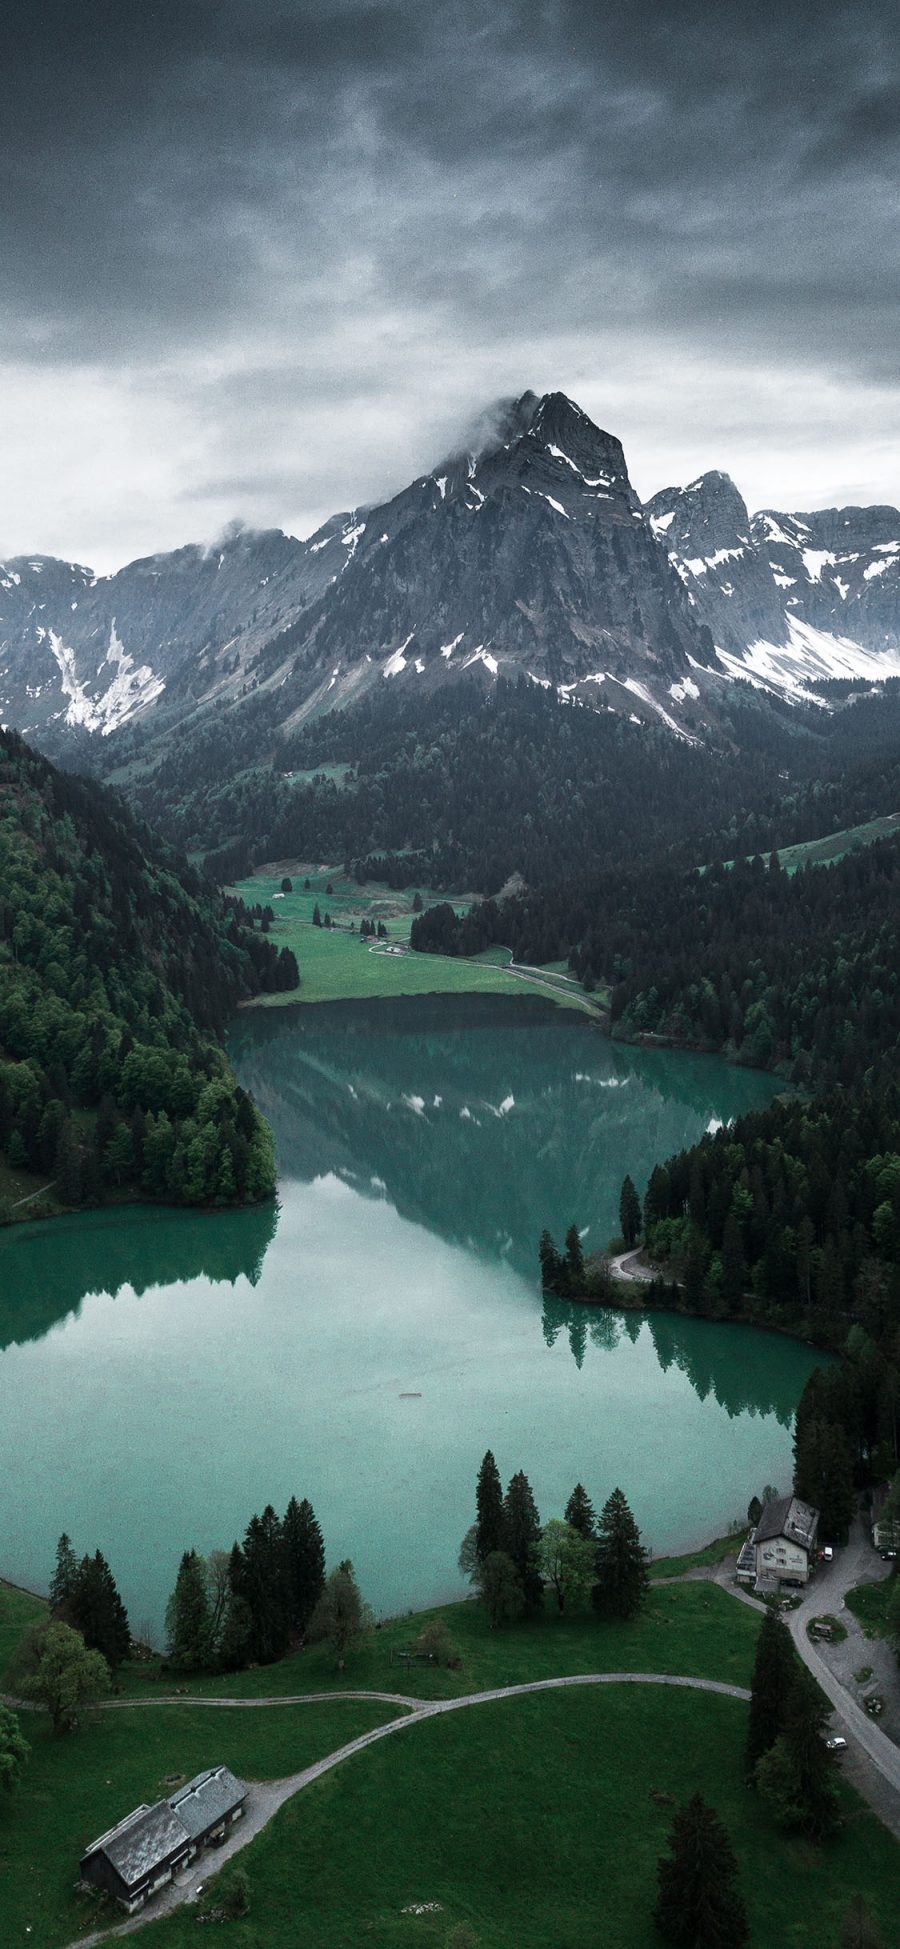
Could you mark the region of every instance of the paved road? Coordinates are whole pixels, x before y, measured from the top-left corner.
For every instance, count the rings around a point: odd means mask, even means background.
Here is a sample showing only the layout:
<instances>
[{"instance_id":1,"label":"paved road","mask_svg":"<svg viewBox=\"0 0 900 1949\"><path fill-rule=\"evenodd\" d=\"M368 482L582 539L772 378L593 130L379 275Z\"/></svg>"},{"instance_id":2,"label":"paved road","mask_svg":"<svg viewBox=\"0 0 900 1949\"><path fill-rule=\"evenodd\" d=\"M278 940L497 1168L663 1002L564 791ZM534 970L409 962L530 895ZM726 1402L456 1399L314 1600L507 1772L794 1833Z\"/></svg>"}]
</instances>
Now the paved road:
<instances>
[{"instance_id":1,"label":"paved road","mask_svg":"<svg viewBox=\"0 0 900 1949\"><path fill-rule=\"evenodd\" d=\"M205 1881L261 1831L285 1802L354 1754L421 1721L466 1708L532 1693L587 1685L650 1684L714 1693L749 1702L749 1690L723 1682L668 1674L606 1672L559 1677L488 1690L441 1701L409 1701L414 1709L352 1740L320 1760L281 1781L253 1784L245 1817L215 1854L204 1854L144 1911L118 1926L78 1938L68 1949L90 1949L95 1945L136 1931L181 1905L197 1900ZM380 1698L391 1694L309 1694L309 1702L343 1696ZM177 1699L170 1702L195 1705L196 1700ZM284 1699L246 1703L288 1703Z\"/></svg>"},{"instance_id":2,"label":"paved road","mask_svg":"<svg viewBox=\"0 0 900 1949\"><path fill-rule=\"evenodd\" d=\"M846 1591L861 1582L870 1582L889 1572L872 1551L859 1520L853 1525L848 1546L837 1551L833 1564L822 1567L798 1609L785 1615L799 1654L836 1710L840 1723L839 1729L872 1765L866 1770L876 1783L874 1793L861 1786L874 1809L900 1839L900 1748L856 1702L819 1650L808 1638L807 1627L813 1617L841 1612ZM845 1611L843 1620L849 1625L852 1616Z\"/></svg>"},{"instance_id":3,"label":"paved road","mask_svg":"<svg viewBox=\"0 0 900 1949\"><path fill-rule=\"evenodd\" d=\"M900 1748L862 1709L807 1636L807 1625L813 1617L844 1611L841 1620L849 1631L855 1621L843 1605L845 1592L860 1583L877 1580L890 1572L873 1553L862 1524L856 1521L847 1547L838 1551L832 1564L822 1566L798 1609L784 1614L800 1657L820 1685L834 1709L833 1731L848 1738L848 1750L841 1761L842 1771L893 1834L900 1840ZM732 1596L762 1614L766 1607L733 1582L733 1561L718 1566L714 1579ZM867 1657L859 1649L848 1663L858 1666L865 1662L873 1662L874 1644L862 1639Z\"/></svg>"},{"instance_id":4,"label":"paved road","mask_svg":"<svg viewBox=\"0 0 900 1949\"><path fill-rule=\"evenodd\" d=\"M612 1259L610 1263L610 1270L613 1277L624 1282L647 1283L659 1275L656 1270L640 1263L640 1247L626 1252Z\"/></svg>"}]
</instances>

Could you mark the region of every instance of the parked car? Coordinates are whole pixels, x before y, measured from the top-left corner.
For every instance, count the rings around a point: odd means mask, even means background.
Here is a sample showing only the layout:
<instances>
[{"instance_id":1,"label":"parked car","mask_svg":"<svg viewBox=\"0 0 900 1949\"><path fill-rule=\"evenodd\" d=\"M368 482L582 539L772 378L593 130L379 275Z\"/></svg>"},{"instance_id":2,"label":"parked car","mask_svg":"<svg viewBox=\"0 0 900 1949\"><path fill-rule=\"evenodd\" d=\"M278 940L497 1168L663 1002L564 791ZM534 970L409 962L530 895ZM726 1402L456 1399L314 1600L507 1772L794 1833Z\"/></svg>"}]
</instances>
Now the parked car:
<instances>
[{"instance_id":1,"label":"parked car","mask_svg":"<svg viewBox=\"0 0 900 1949\"><path fill-rule=\"evenodd\" d=\"M847 1740L842 1736L836 1735L829 1738L826 1742L827 1751L839 1752L847 1749Z\"/></svg>"}]
</instances>

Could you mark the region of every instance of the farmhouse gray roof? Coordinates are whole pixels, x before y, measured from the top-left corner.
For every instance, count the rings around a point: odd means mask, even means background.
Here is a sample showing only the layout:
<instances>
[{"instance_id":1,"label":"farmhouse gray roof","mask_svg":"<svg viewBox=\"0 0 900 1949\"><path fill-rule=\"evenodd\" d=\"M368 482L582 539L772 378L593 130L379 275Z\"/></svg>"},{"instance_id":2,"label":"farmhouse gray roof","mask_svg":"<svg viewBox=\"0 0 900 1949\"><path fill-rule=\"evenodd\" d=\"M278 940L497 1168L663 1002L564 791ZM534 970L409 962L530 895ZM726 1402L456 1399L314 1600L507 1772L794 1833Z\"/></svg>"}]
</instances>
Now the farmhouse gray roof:
<instances>
[{"instance_id":1,"label":"farmhouse gray roof","mask_svg":"<svg viewBox=\"0 0 900 1949\"><path fill-rule=\"evenodd\" d=\"M102 1851L128 1888L136 1887L173 1854L188 1844L188 1835L182 1821L172 1810L168 1801L163 1800L152 1806L143 1805L89 1847L84 1858Z\"/></svg>"},{"instance_id":2,"label":"farmhouse gray roof","mask_svg":"<svg viewBox=\"0 0 900 1949\"><path fill-rule=\"evenodd\" d=\"M202 1835L241 1804L247 1795L247 1787L223 1765L205 1770L171 1795L168 1803L193 1839Z\"/></svg>"},{"instance_id":3,"label":"farmhouse gray roof","mask_svg":"<svg viewBox=\"0 0 900 1949\"><path fill-rule=\"evenodd\" d=\"M765 1504L757 1526L755 1540L757 1544L780 1537L811 1551L815 1545L819 1516L819 1511L791 1495L773 1500Z\"/></svg>"}]
</instances>

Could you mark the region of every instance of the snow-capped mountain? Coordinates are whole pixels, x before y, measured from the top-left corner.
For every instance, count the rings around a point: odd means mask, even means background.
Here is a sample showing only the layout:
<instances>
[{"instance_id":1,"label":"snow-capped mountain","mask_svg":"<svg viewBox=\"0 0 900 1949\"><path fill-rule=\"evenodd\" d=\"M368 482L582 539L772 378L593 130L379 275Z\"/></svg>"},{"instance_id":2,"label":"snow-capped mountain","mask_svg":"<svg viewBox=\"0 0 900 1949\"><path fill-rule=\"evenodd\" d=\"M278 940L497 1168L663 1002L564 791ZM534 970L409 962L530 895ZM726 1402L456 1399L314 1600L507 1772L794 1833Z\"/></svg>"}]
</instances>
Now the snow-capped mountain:
<instances>
[{"instance_id":1,"label":"snow-capped mountain","mask_svg":"<svg viewBox=\"0 0 900 1949\"><path fill-rule=\"evenodd\" d=\"M648 515L698 614L710 628L723 669L790 695L803 694L810 682L830 678L876 681L900 674L900 512L890 507L832 509L792 515L765 509L751 518L735 484L724 474L711 471L685 488L662 491L647 504Z\"/></svg>"},{"instance_id":2,"label":"snow-capped mountain","mask_svg":"<svg viewBox=\"0 0 900 1949\"><path fill-rule=\"evenodd\" d=\"M561 694L698 737L717 720L735 676L798 698L823 675L870 680L900 673L900 515L890 507L751 516L735 485L721 472L657 495L643 507L630 482L622 446L561 393L527 394L495 411L491 433L471 451L455 454L378 507L337 514L308 540L234 528L213 549L192 546L132 563L113 576L98 578L82 566L36 555L0 565L0 716L59 756L75 734L108 737L135 720L161 731L210 707L257 699L267 734L385 683L428 691L462 675L482 683L518 673Z\"/></svg>"}]
</instances>

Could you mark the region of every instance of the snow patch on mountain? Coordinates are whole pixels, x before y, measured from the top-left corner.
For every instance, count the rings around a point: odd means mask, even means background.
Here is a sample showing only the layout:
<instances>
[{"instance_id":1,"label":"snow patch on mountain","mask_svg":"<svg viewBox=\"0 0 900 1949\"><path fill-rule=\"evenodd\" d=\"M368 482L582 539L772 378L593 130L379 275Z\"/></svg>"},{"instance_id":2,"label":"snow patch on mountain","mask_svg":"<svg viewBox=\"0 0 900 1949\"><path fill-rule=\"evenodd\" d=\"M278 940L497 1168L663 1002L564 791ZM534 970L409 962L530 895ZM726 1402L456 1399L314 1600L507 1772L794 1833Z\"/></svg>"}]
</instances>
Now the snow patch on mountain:
<instances>
[{"instance_id":1,"label":"snow patch on mountain","mask_svg":"<svg viewBox=\"0 0 900 1949\"><path fill-rule=\"evenodd\" d=\"M807 688L812 681L858 679L877 683L900 675L900 646L881 652L869 651L850 639L818 629L795 616L788 616L788 645L778 645L761 640L751 644L741 658L717 647L717 656L731 676L758 679L765 686L808 701L822 702Z\"/></svg>"}]
</instances>

